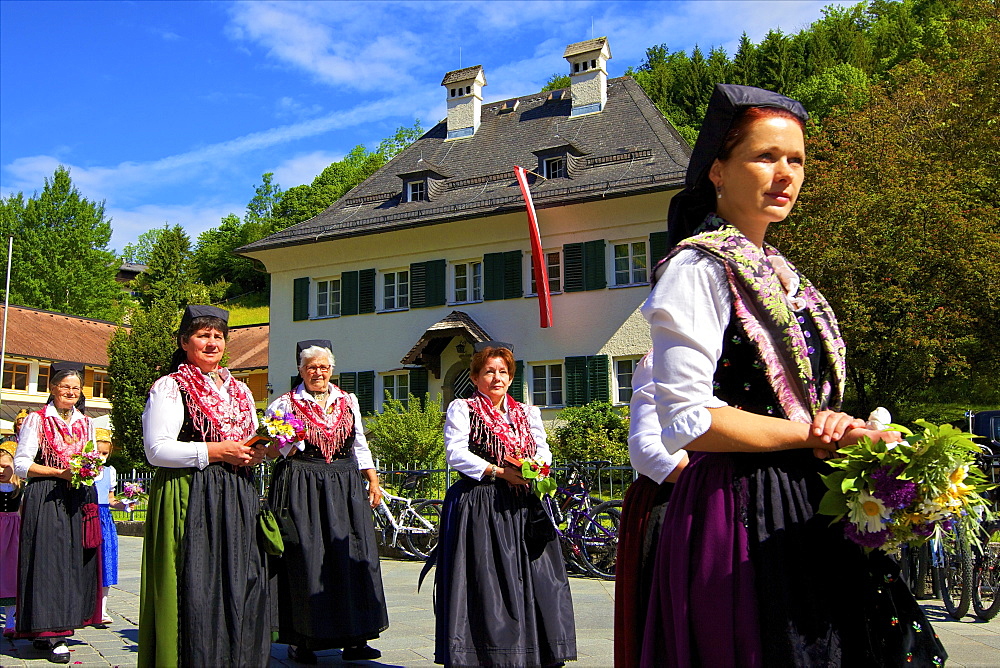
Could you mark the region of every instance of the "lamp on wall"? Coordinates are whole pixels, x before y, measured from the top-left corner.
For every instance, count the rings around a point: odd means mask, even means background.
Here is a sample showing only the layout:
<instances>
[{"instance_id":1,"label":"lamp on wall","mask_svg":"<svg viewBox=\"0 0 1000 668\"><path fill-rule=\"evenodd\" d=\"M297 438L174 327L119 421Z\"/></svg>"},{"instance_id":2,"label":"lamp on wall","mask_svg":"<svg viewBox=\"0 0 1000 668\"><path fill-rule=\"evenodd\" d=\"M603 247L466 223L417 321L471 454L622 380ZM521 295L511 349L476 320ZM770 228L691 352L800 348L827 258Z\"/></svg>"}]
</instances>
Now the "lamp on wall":
<instances>
[{"instance_id":1,"label":"lamp on wall","mask_svg":"<svg viewBox=\"0 0 1000 668\"><path fill-rule=\"evenodd\" d=\"M272 383L268 382L266 386L267 393L269 396L273 394L273 387Z\"/></svg>"},{"instance_id":2,"label":"lamp on wall","mask_svg":"<svg viewBox=\"0 0 1000 668\"><path fill-rule=\"evenodd\" d=\"M466 348L464 339L461 339L455 348L457 353L461 355L465 354Z\"/></svg>"}]
</instances>

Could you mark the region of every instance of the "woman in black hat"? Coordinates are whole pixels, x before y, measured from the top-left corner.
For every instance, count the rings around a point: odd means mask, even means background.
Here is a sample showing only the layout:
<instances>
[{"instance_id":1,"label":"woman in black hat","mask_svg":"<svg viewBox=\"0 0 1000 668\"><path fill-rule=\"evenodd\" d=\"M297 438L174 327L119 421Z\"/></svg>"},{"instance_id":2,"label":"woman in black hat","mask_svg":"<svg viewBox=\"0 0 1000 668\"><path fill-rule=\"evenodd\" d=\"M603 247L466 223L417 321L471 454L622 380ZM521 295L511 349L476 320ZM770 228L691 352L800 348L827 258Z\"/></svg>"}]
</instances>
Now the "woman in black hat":
<instances>
[{"instance_id":1,"label":"woman in black hat","mask_svg":"<svg viewBox=\"0 0 1000 668\"><path fill-rule=\"evenodd\" d=\"M470 399L456 399L448 407L444 435L448 464L462 475L447 491L441 522L441 538L436 551L436 635L435 662L450 666L482 666L529 667L553 666L576 659L575 623L570 590L559 543L538 498L529 490L516 462L530 457L552 462L538 408L519 403L506 394L513 376L515 361L509 344L498 342L477 343L470 365L470 376L477 389Z\"/></svg>"},{"instance_id":2,"label":"woman in black hat","mask_svg":"<svg viewBox=\"0 0 1000 668\"><path fill-rule=\"evenodd\" d=\"M895 442L900 434L866 429L864 422L838 411L845 379L845 349L834 314L818 290L763 239L770 224L784 220L797 199L804 176L804 109L798 102L759 88L717 84L689 165L685 189L672 200L668 225L674 248L654 274L654 289L641 310L651 326L654 393L663 446L673 453L685 448L691 457L674 490L663 522L641 660L643 666L734 665L931 665L947 656L890 559L878 551L869 556L816 509L826 488L819 476L827 470L823 458L864 436Z\"/></svg>"},{"instance_id":3,"label":"woman in black hat","mask_svg":"<svg viewBox=\"0 0 1000 668\"><path fill-rule=\"evenodd\" d=\"M382 654L367 643L389 627L372 514L381 499L381 488L364 433L358 399L330 382L335 363L329 340L299 341L296 352L300 383L274 401L268 408L268 417L292 415L303 425L305 439L286 443L275 466L268 498L281 526L285 549L276 572L279 616L279 642L288 644L288 657L301 663L316 664L316 651L343 647L343 661L374 660ZM359 470L368 481L368 491L364 488Z\"/></svg>"},{"instance_id":4,"label":"woman in black hat","mask_svg":"<svg viewBox=\"0 0 1000 668\"><path fill-rule=\"evenodd\" d=\"M250 467L260 462L265 452L244 445L255 433L257 423L253 397L247 387L219 365L226 346L228 312L211 306L188 306L183 316L169 373L153 383L143 416L143 432L146 457L158 470L150 486L143 552L139 638L139 666L266 666L269 662L271 628L265 555L257 537L259 498Z\"/></svg>"},{"instance_id":5,"label":"woman in black hat","mask_svg":"<svg viewBox=\"0 0 1000 668\"><path fill-rule=\"evenodd\" d=\"M14 461L14 472L29 481L22 501L16 637L33 638L36 649L49 649L51 662L68 663L70 655L64 639L76 628L99 622L100 594L100 562L98 545L84 546L84 514L91 511L96 519L97 495L91 486L73 487L69 458L82 451L87 442L94 440L94 424L83 412L83 365L57 361L51 368L49 400L43 409L29 414L22 425Z\"/></svg>"}]
</instances>

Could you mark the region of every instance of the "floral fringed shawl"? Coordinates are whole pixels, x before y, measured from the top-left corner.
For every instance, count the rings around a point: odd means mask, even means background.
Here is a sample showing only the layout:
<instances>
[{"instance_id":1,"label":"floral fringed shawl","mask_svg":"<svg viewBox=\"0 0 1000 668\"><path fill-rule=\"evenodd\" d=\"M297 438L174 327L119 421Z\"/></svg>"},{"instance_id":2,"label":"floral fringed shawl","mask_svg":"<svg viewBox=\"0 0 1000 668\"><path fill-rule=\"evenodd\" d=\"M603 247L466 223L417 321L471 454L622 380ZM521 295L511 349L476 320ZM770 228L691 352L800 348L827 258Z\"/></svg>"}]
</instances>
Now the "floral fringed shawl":
<instances>
[{"instance_id":1,"label":"floral fringed shawl","mask_svg":"<svg viewBox=\"0 0 1000 668\"><path fill-rule=\"evenodd\" d=\"M294 412L305 425L306 440L320 449L327 463L331 463L332 457L340 452L354 428L354 416L349 395L344 394L332 400L325 410L316 400L310 401L297 397L295 392L291 392L289 398ZM306 392L303 386L299 386L302 392Z\"/></svg>"},{"instance_id":2,"label":"floral fringed shawl","mask_svg":"<svg viewBox=\"0 0 1000 668\"><path fill-rule=\"evenodd\" d=\"M68 468L70 464L70 458L81 452L88 439L90 431L90 418L85 416L81 419L72 420L70 425L57 416L46 415L46 409L37 411L40 419L41 435L40 441L44 465L56 468ZM77 413L75 407L72 413Z\"/></svg>"},{"instance_id":3,"label":"floral fringed shawl","mask_svg":"<svg viewBox=\"0 0 1000 668\"><path fill-rule=\"evenodd\" d=\"M482 445L495 462L502 463L509 457L521 460L527 457L533 457L536 453L536 446L524 406L509 396L504 397L510 422L494 407L492 401L480 392L476 392L474 396L467 400L470 416L470 442Z\"/></svg>"},{"instance_id":4,"label":"floral fringed shawl","mask_svg":"<svg viewBox=\"0 0 1000 668\"><path fill-rule=\"evenodd\" d=\"M732 296L734 312L747 334L757 347L766 366L766 375L787 417L793 421L808 422L821 410L838 407L842 401L846 375L846 350L833 310L820 292L769 244L760 248L751 242L735 227L712 213L699 229L699 233L681 242L669 256L684 248L693 248L721 260L725 267ZM808 311L821 335L823 350L830 371L826 378L814 379L809 357L809 347L798 320L785 297L789 271L798 277L798 292L792 303ZM786 273L783 281L778 272Z\"/></svg>"},{"instance_id":5,"label":"floral fringed shawl","mask_svg":"<svg viewBox=\"0 0 1000 668\"><path fill-rule=\"evenodd\" d=\"M234 379L230 384L228 399L224 398L210 383L210 379L195 366L188 364L181 364L176 372L170 374L186 396L186 404L193 424L207 441L218 442L229 440L240 442L244 441L254 434L254 425L252 416L255 409L252 398L246 385Z\"/></svg>"}]
</instances>

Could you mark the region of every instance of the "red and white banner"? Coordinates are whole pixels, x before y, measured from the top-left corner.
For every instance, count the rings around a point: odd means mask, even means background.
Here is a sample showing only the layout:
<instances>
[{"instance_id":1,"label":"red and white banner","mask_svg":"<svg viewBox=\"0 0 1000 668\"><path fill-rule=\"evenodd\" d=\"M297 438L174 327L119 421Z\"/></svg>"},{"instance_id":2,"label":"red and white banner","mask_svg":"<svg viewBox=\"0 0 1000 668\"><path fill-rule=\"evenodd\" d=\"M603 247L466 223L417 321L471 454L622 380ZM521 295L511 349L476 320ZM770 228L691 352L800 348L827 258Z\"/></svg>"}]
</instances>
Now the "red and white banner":
<instances>
[{"instance_id":1,"label":"red and white banner","mask_svg":"<svg viewBox=\"0 0 1000 668\"><path fill-rule=\"evenodd\" d=\"M551 299L545 255L542 248L535 210L528 184L525 169L519 166L515 166L514 171L526 204L532 253L532 263L540 314L540 328L552 327L552 314Z\"/></svg>"}]
</instances>

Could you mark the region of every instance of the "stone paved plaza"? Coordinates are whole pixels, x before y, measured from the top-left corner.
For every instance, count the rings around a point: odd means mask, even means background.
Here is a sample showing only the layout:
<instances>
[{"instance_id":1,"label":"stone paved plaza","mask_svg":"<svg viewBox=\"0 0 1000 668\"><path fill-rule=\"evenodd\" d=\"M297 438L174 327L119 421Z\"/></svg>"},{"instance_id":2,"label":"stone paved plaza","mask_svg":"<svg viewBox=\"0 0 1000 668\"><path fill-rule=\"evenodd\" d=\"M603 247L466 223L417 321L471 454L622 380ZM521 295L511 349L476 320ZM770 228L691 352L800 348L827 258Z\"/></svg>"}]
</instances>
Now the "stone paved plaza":
<instances>
[{"instance_id":1,"label":"stone paved plaza","mask_svg":"<svg viewBox=\"0 0 1000 668\"><path fill-rule=\"evenodd\" d=\"M434 623L430 579L419 593L416 584L421 564L410 561L383 559L382 568L391 627L373 644L383 652L381 660L357 664L415 667L432 667ZM69 644L72 653L70 665L95 666L135 666L137 658L137 631L142 538L122 536L120 540L120 583L110 591L109 607L115 622L106 629L86 629L78 631ZM571 578L577 626L579 661L569 665L584 668L611 667L613 652L613 608L614 583L587 578ZM957 622L947 616L940 601L929 601L924 607L950 654L949 667L1000 667L1000 618L985 624L970 617ZM34 650L28 641L11 641L4 639L0 644L0 667L50 666L46 653ZM272 648L271 666L296 666L286 656L286 646L274 644ZM338 649L318 653L320 665L343 665Z\"/></svg>"}]
</instances>

